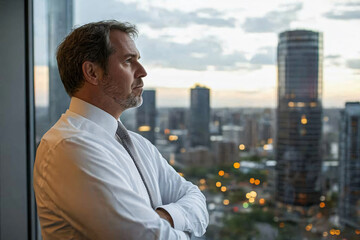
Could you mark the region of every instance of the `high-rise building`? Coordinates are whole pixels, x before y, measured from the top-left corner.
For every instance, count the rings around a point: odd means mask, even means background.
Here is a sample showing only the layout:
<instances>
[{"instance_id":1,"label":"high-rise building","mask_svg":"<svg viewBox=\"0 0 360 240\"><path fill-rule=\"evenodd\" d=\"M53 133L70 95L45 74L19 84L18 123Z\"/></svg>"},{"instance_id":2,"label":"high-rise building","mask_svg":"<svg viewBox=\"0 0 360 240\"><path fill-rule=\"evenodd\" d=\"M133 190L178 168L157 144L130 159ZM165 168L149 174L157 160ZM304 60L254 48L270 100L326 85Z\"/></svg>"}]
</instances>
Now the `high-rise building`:
<instances>
[{"instance_id":1,"label":"high-rise building","mask_svg":"<svg viewBox=\"0 0 360 240\"><path fill-rule=\"evenodd\" d=\"M154 90L144 90L142 95L143 101L142 105L141 106L137 108L136 115L136 120L137 132L146 138L152 143L155 144L155 138L156 116L156 91Z\"/></svg>"},{"instance_id":2,"label":"high-rise building","mask_svg":"<svg viewBox=\"0 0 360 240\"><path fill-rule=\"evenodd\" d=\"M62 113L64 113L68 107L70 102L70 98L67 94L63 86L59 73L57 65L56 56L56 51L58 46L69 32L71 31L73 24L73 0L51 0L47 1L48 17L48 34L49 44L48 48L49 58L49 113L50 125L52 125L58 120Z\"/></svg>"},{"instance_id":3,"label":"high-rise building","mask_svg":"<svg viewBox=\"0 0 360 240\"><path fill-rule=\"evenodd\" d=\"M339 198L339 206L340 222L355 228L360 228L360 150L360 102L348 102L341 115L340 130L339 153L339 187L340 191Z\"/></svg>"},{"instance_id":4,"label":"high-rise building","mask_svg":"<svg viewBox=\"0 0 360 240\"><path fill-rule=\"evenodd\" d=\"M190 122L189 127L191 147L200 146L210 147L210 133L209 129L210 117L210 89L197 85L191 89L191 95L190 118Z\"/></svg>"},{"instance_id":5,"label":"high-rise building","mask_svg":"<svg viewBox=\"0 0 360 240\"><path fill-rule=\"evenodd\" d=\"M276 199L280 202L287 204L301 206L311 206L319 201L321 191L320 187L321 185L320 178L322 161L321 150L322 108L322 89L323 39L322 33L304 30L296 30L294 31L287 31L280 34L277 52L278 76L278 96L277 119L276 154Z\"/></svg>"}]
</instances>

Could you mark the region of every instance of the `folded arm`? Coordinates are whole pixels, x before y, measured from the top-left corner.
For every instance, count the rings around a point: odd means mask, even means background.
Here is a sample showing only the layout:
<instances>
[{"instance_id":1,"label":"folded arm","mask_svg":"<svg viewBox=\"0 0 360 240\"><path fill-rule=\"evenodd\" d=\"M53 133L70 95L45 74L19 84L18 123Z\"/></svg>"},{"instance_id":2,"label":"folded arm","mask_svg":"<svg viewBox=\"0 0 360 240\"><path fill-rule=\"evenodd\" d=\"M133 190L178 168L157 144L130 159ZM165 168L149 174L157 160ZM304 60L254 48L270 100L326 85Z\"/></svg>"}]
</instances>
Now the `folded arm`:
<instances>
[{"instance_id":1,"label":"folded arm","mask_svg":"<svg viewBox=\"0 0 360 240\"><path fill-rule=\"evenodd\" d=\"M119 168L106 151L102 151L88 143L80 140L74 141L67 139L58 144L56 149L51 149L54 153L51 159L43 159L36 165L34 183L37 200L39 204L39 216L43 223L51 219L50 212L58 214L69 224L88 239L189 239L184 232L172 228L168 222L160 217L151 207L146 204L141 196L131 189L126 171ZM52 206L57 209L47 209L47 206ZM52 202L47 205L46 201Z\"/></svg>"}]
</instances>

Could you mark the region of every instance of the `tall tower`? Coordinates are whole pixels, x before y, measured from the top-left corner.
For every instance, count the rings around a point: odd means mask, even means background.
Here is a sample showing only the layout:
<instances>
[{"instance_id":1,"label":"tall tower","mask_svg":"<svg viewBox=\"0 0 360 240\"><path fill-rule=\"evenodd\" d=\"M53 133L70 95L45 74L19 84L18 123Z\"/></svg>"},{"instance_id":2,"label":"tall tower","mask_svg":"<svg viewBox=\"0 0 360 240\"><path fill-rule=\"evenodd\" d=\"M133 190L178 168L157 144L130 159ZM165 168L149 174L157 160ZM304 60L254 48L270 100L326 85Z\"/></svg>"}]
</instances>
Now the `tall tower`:
<instances>
[{"instance_id":1,"label":"tall tower","mask_svg":"<svg viewBox=\"0 0 360 240\"><path fill-rule=\"evenodd\" d=\"M203 146L210 147L210 134L209 130L210 116L210 89L197 85L191 89L191 95L190 118L190 126L189 124L190 137L191 147L199 146Z\"/></svg>"},{"instance_id":2,"label":"tall tower","mask_svg":"<svg viewBox=\"0 0 360 240\"><path fill-rule=\"evenodd\" d=\"M360 228L360 217L359 213L360 209L360 102L348 102L341 114L339 150L339 187L340 191L339 200L339 210L341 223L351 226L355 228Z\"/></svg>"},{"instance_id":3,"label":"tall tower","mask_svg":"<svg viewBox=\"0 0 360 240\"><path fill-rule=\"evenodd\" d=\"M155 137L156 115L156 91L154 90L144 90L142 96L143 100L143 104L139 107L136 110L136 120L137 132L146 138L152 143L155 144Z\"/></svg>"},{"instance_id":4,"label":"tall tower","mask_svg":"<svg viewBox=\"0 0 360 240\"><path fill-rule=\"evenodd\" d=\"M304 30L296 30L294 31L287 31L280 34L277 52L278 74L278 98L277 117L276 158L277 162L276 169L276 199L281 202L286 204L302 206L310 206L319 202L320 192L320 178L322 161L321 150L322 112L322 90L323 38L322 33Z\"/></svg>"},{"instance_id":5,"label":"tall tower","mask_svg":"<svg viewBox=\"0 0 360 240\"><path fill-rule=\"evenodd\" d=\"M48 15L48 20L49 62L49 111L50 125L52 125L58 120L62 113L64 113L68 107L70 102L70 99L65 90L59 75L56 58L56 51L58 46L69 32L71 31L73 24L73 0L50 0L47 1Z\"/></svg>"}]
</instances>

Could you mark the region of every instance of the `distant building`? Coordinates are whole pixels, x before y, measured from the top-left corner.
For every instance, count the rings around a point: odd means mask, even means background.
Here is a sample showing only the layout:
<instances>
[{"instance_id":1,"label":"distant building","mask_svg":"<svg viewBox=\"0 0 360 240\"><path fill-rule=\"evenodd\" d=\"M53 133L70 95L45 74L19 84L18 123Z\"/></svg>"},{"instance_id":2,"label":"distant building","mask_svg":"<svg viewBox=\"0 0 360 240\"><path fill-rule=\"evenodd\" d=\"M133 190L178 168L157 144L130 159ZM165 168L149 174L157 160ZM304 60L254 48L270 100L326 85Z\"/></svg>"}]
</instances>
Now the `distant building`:
<instances>
[{"instance_id":1,"label":"distant building","mask_svg":"<svg viewBox=\"0 0 360 240\"><path fill-rule=\"evenodd\" d=\"M340 222L355 228L360 228L360 154L360 102L348 102L342 114L342 117L340 125L339 157L339 188L340 192L339 197L339 206Z\"/></svg>"},{"instance_id":2,"label":"distant building","mask_svg":"<svg viewBox=\"0 0 360 240\"><path fill-rule=\"evenodd\" d=\"M49 113L50 125L52 125L60 118L61 114L65 112L68 107L70 102L70 98L67 94L61 81L57 65L56 56L57 47L70 32L72 30L73 22L73 0L51 0L47 1L48 15L48 34L49 44L48 48L49 58Z\"/></svg>"},{"instance_id":3,"label":"distant building","mask_svg":"<svg viewBox=\"0 0 360 240\"><path fill-rule=\"evenodd\" d=\"M239 160L239 150L238 145L233 142L213 141L212 144L212 149L214 158L214 162L215 164L219 164L234 163L234 162Z\"/></svg>"},{"instance_id":4,"label":"distant building","mask_svg":"<svg viewBox=\"0 0 360 240\"><path fill-rule=\"evenodd\" d=\"M208 167L213 166L214 162L214 158L212 152L210 152L209 148L202 146L199 146L192 148L185 152L181 154L181 158L182 162L185 166L200 167Z\"/></svg>"},{"instance_id":5,"label":"distant building","mask_svg":"<svg viewBox=\"0 0 360 240\"><path fill-rule=\"evenodd\" d=\"M189 128L191 147L201 146L210 147L210 132L209 128L210 118L210 89L197 85L191 89L191 96L190 117L190 121Z\"/></svg>"},{"instance_id":6,"label":"distant building","mask_svg":"<svg viewBox=\"0 0 360 240\"><path fill-rule=\"evenodd\" d=\"M232 125L223 125L222 128L222 136L224 141L227 142L231 142L238 146L241 144L247 143L245 141L244 133L244 129L242 126Z\"/></svg>"},{"instance_id":7,"label":"distant building","mask_svg":"<svg viewBox=\"0 0 360 240\"><path fill-rule=\"evenodd\" d=\"M186 129L186 123L187 109L181 108L173 108L169 110L168 121L168 128L171 129Z\"/></svg>"},{"instance_id":8,"label":"distant building","mask_svg":"<svg viewBox=\"0 0 360 240\"><path fill-rule=\"evenodd\" d=\"M144 90L142 95L143 99L143 102L141 106L136 109L136 120L137 132L146 138L152 143L155 144L155 138L156 116L156 91L154 90Z\"/></svg>"},{"instance_id":9,"label":"distant building","mask_svg":"<svg viewBox=\"0 0 360 240\"><path fill-rule=\"evenodd\" d=\"M278 96L277 119L276 154L276 198L279 202L292 205L305 206L309 206L319 203L321 183L320 178L322 162L321 149L322 113L322 94L323 37L322 33L304 30L296 30L294 31L287 31L280 34L279 39L277 56L278 72Z\"/></svg>"},{"instance_id":10,"label":"distant building","mask_svg":"<svg viewBox=\"0 0 360 240\"><path fill-rule=\"evenodd\" d=\"M252 149L258 146L259 140L259 124L257 118L256 119L255 115L248 115L246 119L245 127L244 132L245 130L245 145L247 149Z\"/></svg>"}]
</instances>

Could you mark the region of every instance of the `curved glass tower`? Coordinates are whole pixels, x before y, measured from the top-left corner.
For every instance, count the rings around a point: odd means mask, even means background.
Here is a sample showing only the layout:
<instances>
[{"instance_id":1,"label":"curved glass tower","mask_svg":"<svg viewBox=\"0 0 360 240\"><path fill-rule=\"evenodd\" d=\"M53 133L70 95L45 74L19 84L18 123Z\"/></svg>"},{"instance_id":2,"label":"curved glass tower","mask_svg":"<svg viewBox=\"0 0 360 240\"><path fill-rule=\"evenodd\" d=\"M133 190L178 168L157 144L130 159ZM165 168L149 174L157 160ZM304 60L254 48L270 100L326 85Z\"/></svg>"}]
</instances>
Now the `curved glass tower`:
<instances>
[{"instance_id":1,"label":"curved glass tower","mask_svg":"<svg viewBox=\"0 0 360 240\"><path fill-rule=\"evenodd\" d=\"M276 190L276 199L282 203L301 206L310 206L319 202L320 192L320 179L322 158L321 153L322 109L322 88L323 38L322 33L304 30L296 30L283 32L279 35L278 52L277 58L278 64L278 92L276 154L277 165Z\"/></svg>"}]
</instances>

